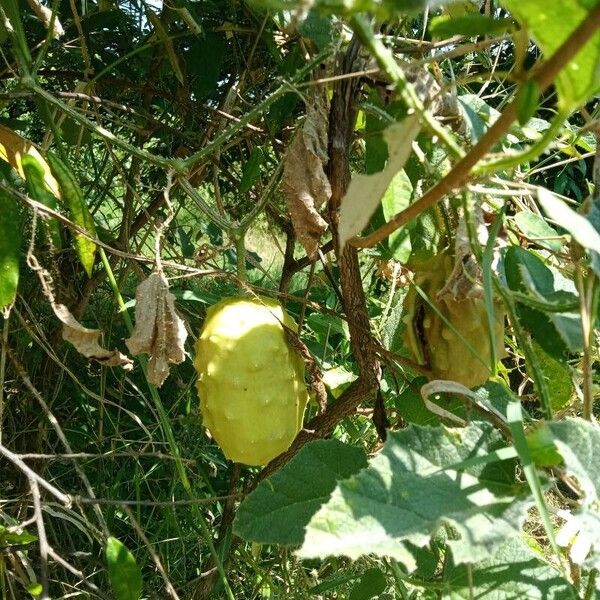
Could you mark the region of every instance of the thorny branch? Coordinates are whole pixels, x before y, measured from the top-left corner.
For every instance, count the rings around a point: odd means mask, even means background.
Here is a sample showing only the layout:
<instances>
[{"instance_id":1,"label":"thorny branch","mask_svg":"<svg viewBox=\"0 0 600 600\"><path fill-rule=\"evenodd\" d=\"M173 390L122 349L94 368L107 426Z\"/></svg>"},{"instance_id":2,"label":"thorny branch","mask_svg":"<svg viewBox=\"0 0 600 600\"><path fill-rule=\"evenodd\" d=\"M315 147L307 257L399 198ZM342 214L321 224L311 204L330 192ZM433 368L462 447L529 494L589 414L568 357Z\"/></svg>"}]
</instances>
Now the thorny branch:
<instances>
[{"instance_id":1,"label":"thorny branch","mask_svg":"<svg viewBox=\"0 0 600 600\"><path fill-rule=\"evenodd\" d=\"M361 280L357 249L347 245L341 254L336 253L340 268L341 291L344 308L349 327L352 350L359 366L359 376L326 411L312 419L298 435L288 450L269 463L260 474L259 481L267 477L293 457L306 442L328 436L340 421L354 412L358 405L373 394L377 388L380 374L380 365L375 348L376 344L370 330L370 322L366 306L366 300ZM334 248L338 248L337 231L339 207L350 181L349 150L351 145L355 111L354 103L361 83L352 79L343 79L336 82L330 110L329 124L329 152L328 173L332 191L329 207L329 216ZM358 59L359 41L354 37L340 65L340 74L352 72Z\"/></svg>"}]
</instances>

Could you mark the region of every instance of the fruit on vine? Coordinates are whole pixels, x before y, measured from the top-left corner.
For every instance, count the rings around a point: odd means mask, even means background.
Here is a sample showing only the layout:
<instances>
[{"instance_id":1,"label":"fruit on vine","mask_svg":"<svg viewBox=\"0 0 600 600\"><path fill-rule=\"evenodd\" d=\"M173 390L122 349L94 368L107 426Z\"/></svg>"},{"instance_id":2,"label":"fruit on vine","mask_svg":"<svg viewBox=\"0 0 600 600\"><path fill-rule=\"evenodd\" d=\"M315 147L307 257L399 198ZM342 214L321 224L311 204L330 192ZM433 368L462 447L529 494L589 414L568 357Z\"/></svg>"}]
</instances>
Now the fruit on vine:
<instances>
[{"instance_id":1,"label":"fruit on vine","mask_svg":"<svg viewBox=\"0 0 600 600\"><path fill-rule=\"evenodd\" d=\"M301 428L308 395L304 380L304 362L290 344L282 324L296 332L298 326L277 301L265 298L225 298L207 310L206 319L196 344L195 366L198 373L197 385L203 422L228 459L248 465L264 465L289 447Z\"/></svg>"},{"instance_id":2,"label":"fruit on vine","mask_svg":"<svg viewBox=\"0 0 600 600\"><path fill-rule=\"evenodd\" d=\"M455 285L454 289L461 289L461 293L456 295L449 291L448 281L457 274L452 256L442 253L422 264L416 269L413 282L404 302L406 328L404 340L414 359L429 370L434 378L456 381L470 388L484 383L489 379L491 359L489 327L485 304L479 283L473 280L469 286L469 278L463 276L459 285ZM497 360L504 357L504 310L500 305L494 304L494 329ZM417 285L426 299L418 292Z\"/></svg>"}]
</instances>

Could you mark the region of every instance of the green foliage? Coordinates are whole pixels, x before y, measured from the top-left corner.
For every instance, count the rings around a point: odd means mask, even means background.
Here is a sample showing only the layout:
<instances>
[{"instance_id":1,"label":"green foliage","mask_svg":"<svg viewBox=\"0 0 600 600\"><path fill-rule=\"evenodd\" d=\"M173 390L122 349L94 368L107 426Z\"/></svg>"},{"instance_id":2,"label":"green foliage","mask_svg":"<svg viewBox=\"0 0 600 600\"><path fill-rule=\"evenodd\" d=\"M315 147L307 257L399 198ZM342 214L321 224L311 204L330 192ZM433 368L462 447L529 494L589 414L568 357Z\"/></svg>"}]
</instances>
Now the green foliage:
<instances>
[{"instance_id":1,"label":"green foliage","mask_svg":"<svg viewBox=\"0 0 600 600\"><path fill-rule=\"evenodd\" d=\"M238 511L234 525L234 532L248 540L263 543L274 543L292 545L299 545L304 538L304 529L313 515L328 498L338 482L354 474L366 465L366 457L360 449L343 444L335 439L325 441L316 441L306 445L291 461L269 480L260 483L256 490L242 503Z\"/></svg>"},{"instance_id":2,"label":"green foliage","mask_svg":"<svg viewBox=\"0 0 600 600\"><path fill-rule=\"evenodd\" d=\"M68 209L73 222L84 230L89 236L96 237L95 225L84 198L83 193L71 169L56 154L48 153L48 160L53 174L56 178L60 187L63 201ZM74 236L78 256L88 276L91 277L95 259L96 244L82 233L76 232Z\"/></svg>"},{"instance_id":3,"label":"green foliage","mask_svg":"<svg viewBox=\"0 0 600 600\"><path fill-rule=\"evenodd\" d=\"M429 26L429 31L433 36L444 39L457 35L472 37L483 35L495 35L503 33L510 30L513 26L512 19L495 19L488 16L477 13L469 13L464 15L453 17L450 15L437 16L432 19Z\"/></svg>"},{"instance_id":4,"label":"green foliage","mask_svg":"<svg viewBox=\"0 0 600 600\"><path fill-rule=\"evenodd\" d=\"M512 537L502 544L490 559L479 562L471 569L466 565L455 565L452 561L448 567L446 582L449 597L454 600L478 597L494 600L510 600L514 598L525 598L533 600L574 600L579 597L575 588L562 578L559 573L521 540L517 537Z\"/></svg>"},{"instance_id":5,"label":"green foliage","mask_svg":"<svg viewBox=\"0 0 600 600\"><path fill-rule=\"evenodd\" d=\"M597 0L314 0L136 2L117 0L78 3L2 1L0 45L5 64L0 112L0 465L0 595L3 600L84 596L122 600L147 598L415 600L477 599L589 600L595 596L600 566L599 430L600 178L597 150L600 32ZM282 304L300 327L286 335L311 396L294 445L262 470L229 462L198 410L205 393L196 383L194 342L212 306L229 296L268 297ZM242 378L249 389L258 383L248 367L271 355L261 335L222 376L216 402L226 421L232 398L226 387ZM130 310L139 303L150 308L134 320L145 325L154 364L163 360L169 375L160 389L149 383L146 357L125 360L132 326ZM467 336L445 327L430 335L440 297L478 304L477 318L457 308ZM447 256L444 273L413 302L414 285L440 256ZM255 445L270 445L257 435L281 434L256 425L265 414L252 410L243 419ZM140 299L139 284L155 271L165 276L161 290ZM463 384L489 380L475 390L433 377L461 372ZM241 345L231 336L209 352L212 358ZM284 386L275 384L254 398L281 397ZM277 361L266 361L267 379L278 382ZM172 329L178 322L190 334L185 345ZM318 252L308 257L304 235L312 236ZM290 177L295 155L303 177ZM590 38L572 33L583 22ZM420 352L407 348L407 334Z\"/></svg>"},{"instance_id":6,"label":"green foliage","mask_svg":"<svg viewBox=\"0 0 600 600\"><path fill-rule=\"evenodd\" d=\"M105 555L111 584L117 600L139 600L142 592L142 582L141 573L133 555L119 540L113 537L109 537L106 542L105 551Z\"/></svg>"},{"instance_id":7,"label":"green foliage","mask_svg":"<svg viewBox=\"0 0 600 600\"><path fill-rule=\"evenodd\" d=\"M586 548L589 543L589 555L582 555L588 568L598 568L600 564L600 470L597 459L600 448L600 426L578 419L569 419L564 421L548 423L547 425L553 437L553 441L558 451L563 458L566 471L576 478L583 497L581 506L573 512L573 518L578 527L574 531L586 537L584 544Z\"/></svg>"},{"instance_id":8,"label":"green foliage","mask_svg":"<svg viewBox=\"0 0 600 600\"><path fill-rule=\"evenodd\" d=\"M369 467L347 480L339 483L327 503L316 513L308 524L300 555L306 557L321 557L340 554L354 558L372 553L379 556L391 556L402 562L412 571L417 565L405 541L423 547L438 527L445 524L456 530L460 537L449 542L455 562L473 562L492 553L503 540L517 533L529 503L517 500L514 476L509 465L500 465L488 468L474 467L458 473L454 467L467 458L483 456L500 443L500 439L491 427L478 423L463 429L424 428L413 426L403 431L391 433L382 452L370 462Z\"/></svg>"},{"instance_id":9,"label":"green foliage","mask_svg":"<svg viewBox=\"0 0 600 600\"><path fill-rule=\"evenodd\" d=\"M19 266L21 255L21 232L20 223L21 218L17 201L5 192L0 192L0 209L1 213L0 224L0 309L12 304L15 300L19 278Z\"/></svg>"},{"instance_id":10,"label":"green foliage","mask_svg":"<svg viewBox=\"0 0 600 600\"><path fill-rule=\"evenodd\" d=\"M548 57L552 56L581 22L585 20L590 9L597 5L596 0L570 0L548 3L543 0L502 0L501 4L513 13L518 21L527 28L533 38ZM576 55L561 72L555 82L561 105L571 110L582 104L600 88L600 76L597 69L597 65L600 58L600 34L597 33Z\"/></svg>"}]
</instances>

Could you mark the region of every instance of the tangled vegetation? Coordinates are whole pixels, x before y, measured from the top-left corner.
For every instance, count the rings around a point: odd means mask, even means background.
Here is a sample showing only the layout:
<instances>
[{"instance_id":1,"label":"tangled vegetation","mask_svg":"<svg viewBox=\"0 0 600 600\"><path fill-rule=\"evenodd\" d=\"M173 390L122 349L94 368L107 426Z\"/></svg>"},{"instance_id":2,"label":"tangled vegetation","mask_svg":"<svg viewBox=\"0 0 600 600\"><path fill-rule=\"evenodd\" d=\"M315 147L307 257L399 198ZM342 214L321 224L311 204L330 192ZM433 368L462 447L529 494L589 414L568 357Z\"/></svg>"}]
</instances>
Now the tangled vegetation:
<instances>
[{"instance_id":1,"label":"tangled vegetation","mask_svg":"<svg viewBox=\"0 0 600 600\"><path fill-rule=\"evenodd\" d=\"M587 0L0 0L0 311L0 598L4 600L78 598L126 600L277 599L600 599L600 457L598 324L600 285L600 1Z\"/></svg>"}]
</instances>

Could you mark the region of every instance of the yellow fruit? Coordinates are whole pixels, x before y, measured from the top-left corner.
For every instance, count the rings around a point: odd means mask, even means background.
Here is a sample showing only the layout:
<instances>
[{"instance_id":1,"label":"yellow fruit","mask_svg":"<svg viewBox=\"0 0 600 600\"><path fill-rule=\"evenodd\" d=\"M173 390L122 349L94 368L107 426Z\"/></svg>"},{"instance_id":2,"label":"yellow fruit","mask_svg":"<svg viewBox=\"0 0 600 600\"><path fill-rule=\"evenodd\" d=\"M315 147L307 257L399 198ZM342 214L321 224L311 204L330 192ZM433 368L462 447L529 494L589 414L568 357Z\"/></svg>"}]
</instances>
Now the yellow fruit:
<instances>
[{"instance_id":1,"label":"yellow fruit","mask_svg":"<svg viewBox=\"0 0 600 600\"><path fill-rule=\"evenodd\" d=\"M455 298L450 293L438 294L451 276L454 265L452 258L445 254L440 254L419 267L413 281L429 299L427 303L413 284L405 299L406 323L405 343L416 361L430 370L434 378L452 380L471 388L484 383L489 379L491 356L488 331L488 322L484 299L480 297ZM504 312L501 306L495 304L495 329L496 355L498 359L504 357Z\"/></svg>"},{"instance_id":2,"label":"yellow fruit","mask_svg":"<svg viewBox=\"0 0 600 600\"><path fill-rule=\"evenodd\" d=\"M264 298L226 298L210 308L196 345L195 367L198 373L197 386L204 423L228 459L249 465L264 465L289 447L301 428L308 395L304 380L304 362L289 344L282 323L296 332L297 326L293 320L277 302Z\"/></svg>"}]
</instances>

